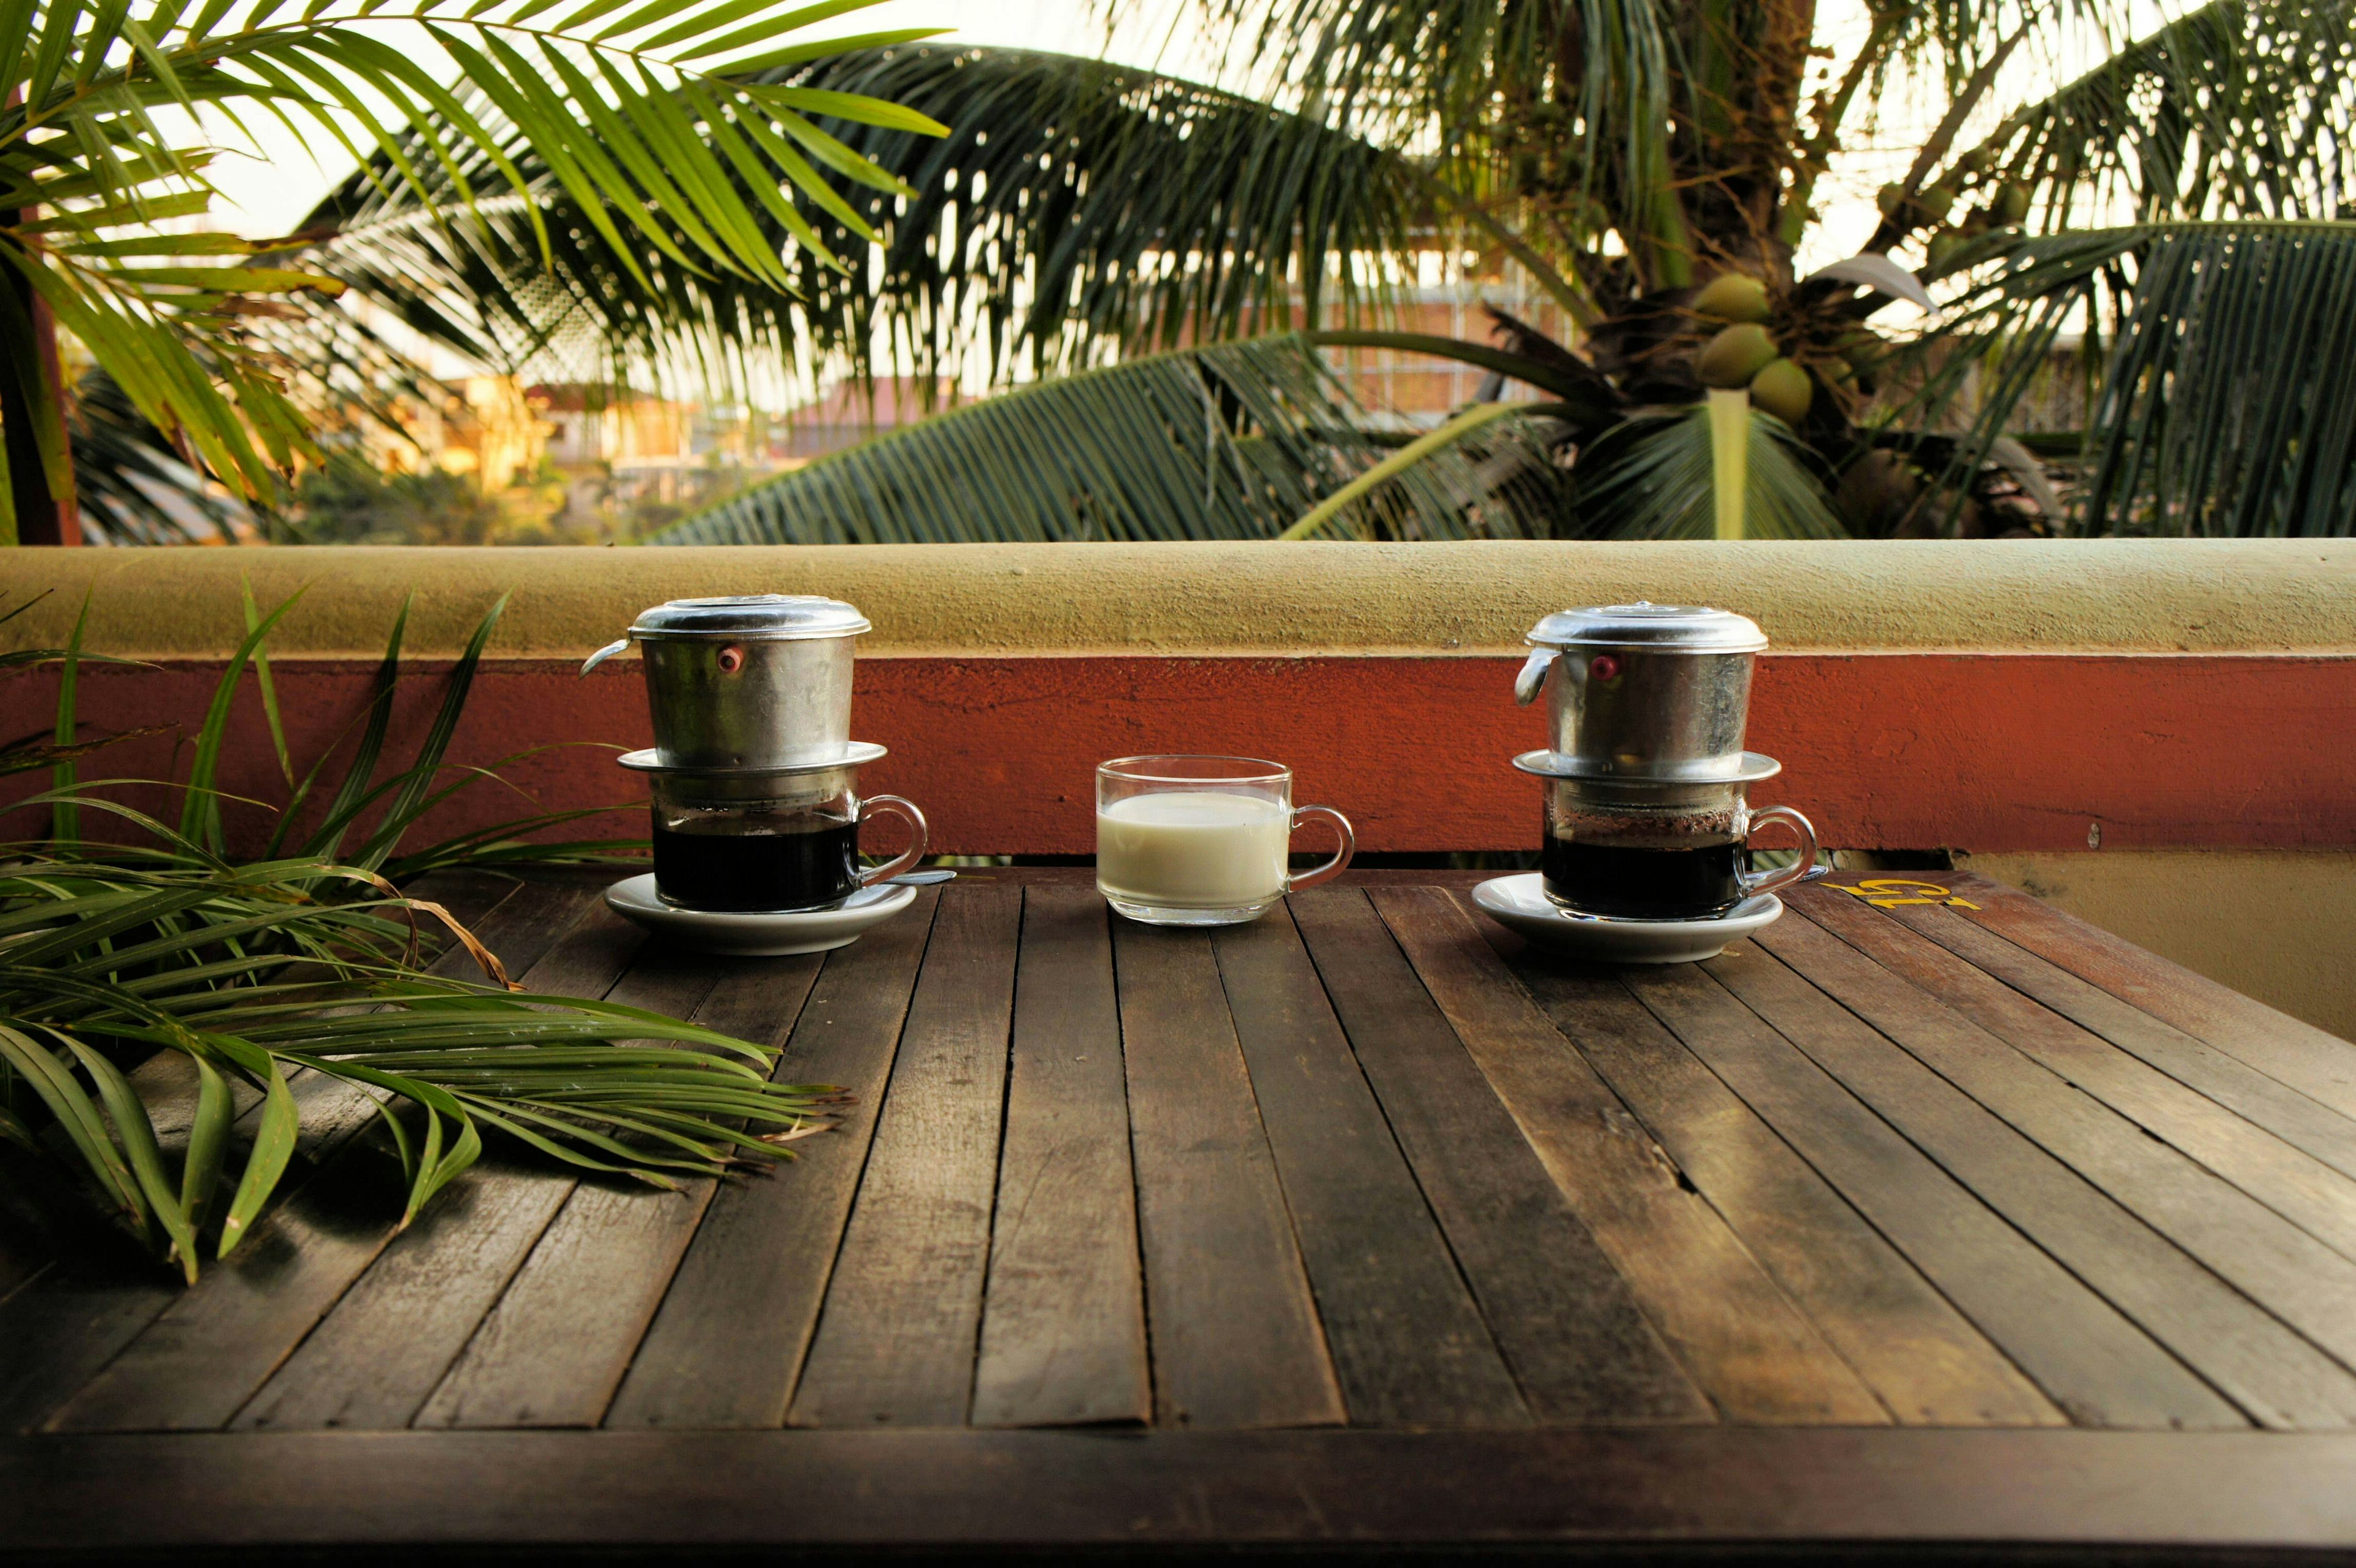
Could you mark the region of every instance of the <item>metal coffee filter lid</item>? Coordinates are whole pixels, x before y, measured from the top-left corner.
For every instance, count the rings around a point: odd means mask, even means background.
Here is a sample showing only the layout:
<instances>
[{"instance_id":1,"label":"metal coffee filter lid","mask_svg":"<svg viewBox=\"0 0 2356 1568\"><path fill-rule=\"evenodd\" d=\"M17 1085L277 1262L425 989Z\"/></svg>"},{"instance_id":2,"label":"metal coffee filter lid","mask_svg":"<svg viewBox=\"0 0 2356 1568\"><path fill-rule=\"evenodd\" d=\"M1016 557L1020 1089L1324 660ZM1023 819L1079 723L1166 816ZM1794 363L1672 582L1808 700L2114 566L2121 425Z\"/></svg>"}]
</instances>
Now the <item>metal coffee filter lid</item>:
<instances>
[{"instance_id":1,"label":"metal coffee filter lid","mask_svg":"<svg viewBox=\"0 0 2356 1568\"><path fill-rule=\"evenodd\" d=\"M643 611L629 629L631 638L724 638L775 641L841 637L869 632L873 625L852 604L816 595L758 594L676 600Z\"/></svg>"},{"instance_id":2,"label":"metal coffee filter lid","mask_svg":"<svg viewBox=\"0 0 2356 1568\"><path fill-rule=\"evenodd\" d=\"M1640 647L1670 653L1713 654L1756 652L1768 646L1768 639L1755 621L1731 612L1699 606L1659 605L1641 601L1634 603L1565 610L1544 617L1525 637L1536 646L1563 648L1584 646Z\"/></svg>"},{"instance_id":3,"label":"metal coffee filter lid","mask_svg":"<svg viewBox=\"0 0 2356 1568\"><path fill-rule=\"evenodd\" d=\"M1770 756L1747 751L1672 765L1670 769L1631 772L1619 767L1610 759L1591 759L1545 750L1525 752L1513 759L1513 766L1524 773L1547 779L1576 780L1622 786L1631 789L1702 787L1756 782L1774 776L1782 771L1781 762Z\"/></svg>"},{"instance_id":4,"label":"metal coffee filter lid","mask_svg":"<svg viewBox=\"0 0 2356 1568\"><path fill-rule=\"evenodd\" d=\"M634 772L686 777L745 779L777 778L863 766L888 755L888 749L879 744L851 741L831 749L818 756L783 763L747 765L681 765L665 762L656 748L626 752L617 759L620 765Z\"/></svg>"}]
</instances>

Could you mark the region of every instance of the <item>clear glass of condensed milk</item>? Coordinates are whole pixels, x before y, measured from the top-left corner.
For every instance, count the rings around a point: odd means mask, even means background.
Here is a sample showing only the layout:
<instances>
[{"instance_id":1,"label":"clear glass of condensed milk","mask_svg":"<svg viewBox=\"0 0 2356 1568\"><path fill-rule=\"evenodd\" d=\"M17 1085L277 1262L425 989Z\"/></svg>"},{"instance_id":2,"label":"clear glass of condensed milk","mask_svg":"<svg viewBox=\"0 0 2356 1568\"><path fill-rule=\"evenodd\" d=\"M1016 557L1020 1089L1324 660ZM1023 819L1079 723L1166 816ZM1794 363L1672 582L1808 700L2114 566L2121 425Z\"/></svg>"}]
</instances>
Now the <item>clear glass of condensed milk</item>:
<instances>
[{"instance_id":1,"label":"clear glass of condensed milk","mask_svg":"<svg viewBox=\"0 0 2356 1568\"><path fill-rule=\"evenodd\" d=\"M1289 892L1327 881L1346 868L1355 848L1352 826L1339 811L1323 805L1292 806L1292 773L1280 763L1245 757L1172 754L1128 757L1101 763L1097 770L1098 883L1112 908L1130 919L1162 925L1218 926L1247 923L1268 912ZM1312 817L1330 820L1340 838L1339 849L1328 861L1295 875L1289 869L1292 831Z\"/></svg>"}]
</instances>

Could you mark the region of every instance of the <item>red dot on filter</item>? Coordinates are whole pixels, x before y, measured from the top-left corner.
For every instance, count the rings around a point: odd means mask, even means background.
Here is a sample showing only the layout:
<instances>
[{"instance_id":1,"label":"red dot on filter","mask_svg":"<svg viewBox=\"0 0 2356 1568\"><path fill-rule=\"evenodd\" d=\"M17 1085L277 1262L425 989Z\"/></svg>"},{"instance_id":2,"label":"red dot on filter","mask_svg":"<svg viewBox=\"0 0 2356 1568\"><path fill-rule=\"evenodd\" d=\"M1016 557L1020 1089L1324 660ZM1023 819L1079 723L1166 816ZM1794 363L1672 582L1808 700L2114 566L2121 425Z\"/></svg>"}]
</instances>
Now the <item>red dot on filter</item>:
<instances>
[{"instance_id":1,"label":"red dot on filter","mask_svg":"<svg viewBox=\"0 0 2356 1568\"><path fill-rule=\"evenodd\" d=\"M1617 677L1621 668L1619 661L1612 655L1596 656L1590 662L1590 674L1594 679L1609 680Z\"/></svg>"},{"instance_id":2,"label":"red dot on filter","mask_svg":"<svg viewBox=\"0 0 2356 1568\"><path fill-rule=\"evenodd\" d=\"M723 649L717 656L718 667L723 674L734 674L743 667L745 657L740 649L731 646Z\"/></svg>"}]
</instances>

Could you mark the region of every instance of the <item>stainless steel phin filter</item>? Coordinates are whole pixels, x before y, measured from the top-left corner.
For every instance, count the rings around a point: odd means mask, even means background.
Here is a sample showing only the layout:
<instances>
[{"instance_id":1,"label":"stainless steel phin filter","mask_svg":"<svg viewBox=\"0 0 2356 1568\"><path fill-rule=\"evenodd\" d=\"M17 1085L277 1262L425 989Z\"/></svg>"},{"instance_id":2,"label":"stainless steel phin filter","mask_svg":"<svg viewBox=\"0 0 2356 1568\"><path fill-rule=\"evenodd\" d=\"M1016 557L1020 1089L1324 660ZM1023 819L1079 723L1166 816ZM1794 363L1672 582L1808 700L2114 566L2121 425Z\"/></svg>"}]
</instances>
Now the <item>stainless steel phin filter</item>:
<instances>
[{"instance_id":1,"label":"stainless steel phin filter","mask_svg":"<svg viewBox=\"0 0 2356 1568\"><path fill-rule=\"evenodd\" d=\"M1551 752L1542 772L1553 776L1720 782L1770 776L1774 766L1743 750L1753 662L1768 640L1755 622L1729 611L1639 603L1569 610L1544 617L1525 637L1533 648L1515 683L1516 702L1527 705L1551 680Z\"/></svg>"},{"instance_id":2,"label":"stainless steel phin filter","mask_svg":"<svg viewBox=\"0 0 2356 1568\"><path fill-rule=\"evenodd\" d=\"M699 770L776 768L823 762L841 753L849 741L855 637L872 628L869 621L849 603L816 596L765 594L677 600L644 611L622 638L593 654L582 667L584 675L636 641L641 645L657 762L664 767Z\"/></svg>"}]
</instances>

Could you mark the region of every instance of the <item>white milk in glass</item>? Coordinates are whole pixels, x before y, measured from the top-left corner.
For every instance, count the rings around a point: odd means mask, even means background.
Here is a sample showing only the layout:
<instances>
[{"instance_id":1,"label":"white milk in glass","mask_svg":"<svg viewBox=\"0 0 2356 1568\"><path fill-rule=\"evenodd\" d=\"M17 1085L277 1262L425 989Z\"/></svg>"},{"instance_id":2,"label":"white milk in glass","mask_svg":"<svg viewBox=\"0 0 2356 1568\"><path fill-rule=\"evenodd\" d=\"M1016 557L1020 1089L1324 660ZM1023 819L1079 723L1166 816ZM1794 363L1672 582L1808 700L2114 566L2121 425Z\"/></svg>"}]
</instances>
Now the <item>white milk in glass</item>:
<instances>
[{"instance_id":1,"label":"white milk in glass","mask_svg":"<svg viewBox=\"0 0 2356 1568\"><path fill-rule=\"evenodd\" d=\"M1126 902L1173 908L1238 908L1272 901L1283 891L1288 866L1290 813L1267 797L1219 791L1183 791L1128 796L1100 808L1098 816L1098 879L1105 894Z\"/></svg>"}]
</instances>

